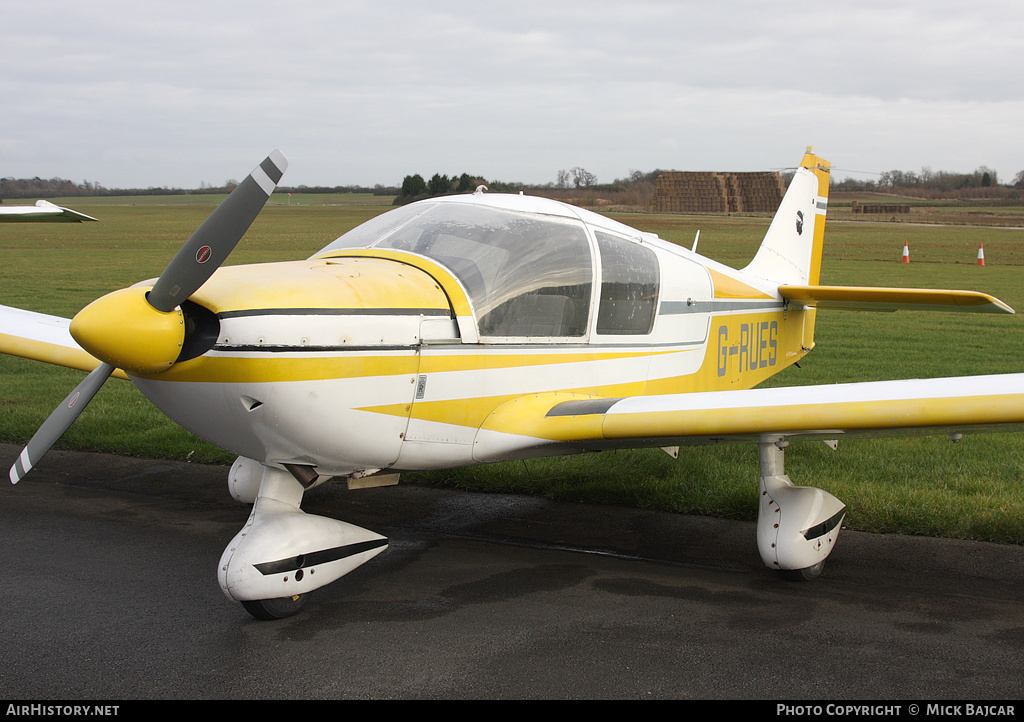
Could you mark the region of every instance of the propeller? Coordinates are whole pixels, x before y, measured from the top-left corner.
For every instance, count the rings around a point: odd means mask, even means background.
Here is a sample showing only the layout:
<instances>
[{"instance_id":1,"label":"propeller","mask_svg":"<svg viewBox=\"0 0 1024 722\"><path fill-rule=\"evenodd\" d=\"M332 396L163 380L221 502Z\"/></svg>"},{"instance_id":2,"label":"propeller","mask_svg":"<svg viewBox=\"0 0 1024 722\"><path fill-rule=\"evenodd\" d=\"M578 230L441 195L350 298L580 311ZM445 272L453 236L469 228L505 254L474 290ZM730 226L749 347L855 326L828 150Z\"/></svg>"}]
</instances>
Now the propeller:
<instances>
[{"instance_id":1,"label":"propeller","mask_svg":"<svg viewBox=\"0 0 1024 722\"><path fill-rule=\"evenodd\" d=\"M117 367L132 371L157 373L171 367L178 358L184 336L184 320L178 306L202 286L227 258L260 212L287 168L287 159L276 149L224 200L183 245L148 292L137 287L116 291L92 303L76 315L71 324L72 335L83 348L101 361L49 416L32 438L10 470L11 483L17 484L73 423Z\"/></svg>"},{"instance_id":2,"label":"propeller","mask_svg":"<svg viewBox=\"0 0 1024 722\"><path fill-rule=\"evenodd\" d=\"M287 167L287 159L278 151L274 151L250 174L206 220L181 248L164 271L148 295L148 301L158 311L169 312L194 293L226 259L265 205Z\"/></svg>"},{"instance_id":3,"label":"propeller","mask_svg":"<svg viewBox=\"0 0 1024 722\"><path fill-rule=\"evenodd\" d=\"M101 363L78 385L50 415L29 441L10 470L10 477L12 484L17 484L63 434L77 418L83 409L113 372L115 368L109 364Z\"/></svg>"}]
</instances>

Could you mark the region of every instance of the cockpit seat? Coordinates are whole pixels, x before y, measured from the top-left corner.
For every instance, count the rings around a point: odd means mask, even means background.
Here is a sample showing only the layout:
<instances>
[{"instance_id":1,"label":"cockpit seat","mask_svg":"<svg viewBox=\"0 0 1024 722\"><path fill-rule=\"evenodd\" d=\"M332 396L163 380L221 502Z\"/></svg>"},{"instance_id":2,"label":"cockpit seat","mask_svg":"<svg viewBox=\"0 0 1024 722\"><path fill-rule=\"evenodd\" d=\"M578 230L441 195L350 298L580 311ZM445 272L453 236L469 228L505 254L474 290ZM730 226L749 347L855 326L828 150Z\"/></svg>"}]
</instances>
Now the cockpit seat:
<instances>
[{"instance_id":1,"label":"cockpit seat","mask_svg":"<svg viewBox=\"0 0 1024 722\"><path fill-rule=\"evenodd\" d=\"M496 336L517 337L555 337L572 335L573 323L576 314L575 303L568 297L563 295L531 293L519 296L504 304L492 313L500 315L500 320L490 328L489 334Z\"/></svg>"}]
</instances>

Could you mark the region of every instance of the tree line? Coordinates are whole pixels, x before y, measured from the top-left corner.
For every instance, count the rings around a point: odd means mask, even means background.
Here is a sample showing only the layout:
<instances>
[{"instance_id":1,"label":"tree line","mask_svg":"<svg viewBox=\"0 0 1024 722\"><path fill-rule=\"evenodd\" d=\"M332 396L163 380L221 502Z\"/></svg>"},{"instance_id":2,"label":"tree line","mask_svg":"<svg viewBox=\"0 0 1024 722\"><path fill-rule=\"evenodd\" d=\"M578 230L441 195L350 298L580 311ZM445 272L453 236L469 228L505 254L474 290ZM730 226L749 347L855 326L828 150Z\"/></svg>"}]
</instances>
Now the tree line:
<instances>
[{"instance_id":1,"label":"tree line","mask_svg":"<svg viewBox=\"0 0 1024 722\"><path fill-rule=\"evenodd\" d=\"M652 194L657 179L663 171L630 171L628 176L602 184L594 174L581 167L559 170L554 181L543 184L527 184L485 179L478 174L465 173L449 176L437 172L427 180L420 174L407 175L400 186L376 185L372 187L357 185L279 187L278 192L319 194L366 193L396 197L395 204L402 204L428 197L472 192L481 184L493 192L510 192L529 191L558 197L580 192L634 194L641 202ZM1001 184L997 172L985 165L972 172L961 173L923 169L919 172L892 170L879 174L877 180L832 179L832 191L868 191L940 196L1020 196L1015 190L1024 190L1024 170L1017 173L1011 183ZM203 183L196 189L158 187L138 188L107 188L98 183L85 180L80 183L61 178L40 178L20 179L0 177L0 199L32 199L62 197L208 194L224 194L234 189L238 181L229 180L218 186ZM783 175L787 183L792 173Z\"/></svg>"},{"instance_id":2,"label":"tree line","mask_svg":"<svg viewBox=\"0 0 1024 722\"><path fill-rule=\"evenodd\" d=\"M127 196L158 195L213 195L230 193L239 183L235 180L229 180L218 186L202 182L199 188L191 189L160 187L134 188L106 188L99 184L87 180L77 183L67 179L57 178L44 179L37 177L29 179L6 178L0 178L0 203L4 199L38 199L66 197ZM276 193L303 193L320 194L365 193L392 196L400 192L397 187L378 184L372 187L356 185L334 186L310 186L302 185L294 187L278 186Z\"/></svg>"},{"instance_id":3,"label":"tree line","mask_svg":"<svg viewBox=\"0 0 1024 722\"><path fill-rule=\"evenodd\" d=\"M943 171L934 171L926 167L919 172L896 170L887 171L880 174L877 180L857 180L850 178L840 181L833 180L831 186L834 191L870 191L926 194L963 195L976 195L986 189L993 189L990 194L998 194L998 189L1024 189L1024 170L1018 172L1011 183L1002 184L996 171L986 166L981 166L971 173L962 173Z\"/></svg>"},{"instance_id":4,"label":"tree line","mask_svg":"<svg viewBox=\"0 0 1024 722\"><path fill-rule=\"evenodd\" d=\"M640 196L649 196L653 191L657 178L663 171L659 169L651 172L631 171L629 175L604 184L599 183L596 175L581 167L575 167L569 170L558 170L555 181L542 184L529 184L496 180L489 181L481 176L465 173L451 176L435 173L428 181L420 174L406 175L394 204L399 205L431 197L473 192L482 185L492 192L515 193L525 191L558 197L576 192L592 192L613 193L632 192Z\"/></svg>"},{"instance_id":5,"label":"tree line","mask_svg":"<svg viewBox=\"0 0 1024 722\"><path fill-rule=\"evenodd\" d=\"M479 176L466 173L451 177L436 172L429 181L424 179L421 174L413 174L405 176L394 204L399 205L430 197L472 192L480 185L490 186L484 179Z\"/></svg>"}]
</instances>

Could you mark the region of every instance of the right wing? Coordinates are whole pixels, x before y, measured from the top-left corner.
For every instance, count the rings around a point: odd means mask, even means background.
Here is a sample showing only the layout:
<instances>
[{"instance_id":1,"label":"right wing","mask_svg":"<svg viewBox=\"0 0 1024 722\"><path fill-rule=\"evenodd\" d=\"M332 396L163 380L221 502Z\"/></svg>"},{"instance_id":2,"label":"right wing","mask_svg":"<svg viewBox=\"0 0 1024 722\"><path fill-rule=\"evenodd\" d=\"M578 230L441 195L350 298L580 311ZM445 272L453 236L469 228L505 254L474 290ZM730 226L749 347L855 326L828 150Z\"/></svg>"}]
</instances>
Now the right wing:
<instances>
[{"instance_id":1,"label":"right wing","mask_svg":"<svg viewBox=\"0 0 1024 722\"><path fill-rule=\"evenodd\" d=\"M77 344L69 332L70 320L64 318L0 305L0 353L36 360L90 372L99 365L100 361L89 354ZM119 370L113 375L123 378L128 378Z\"/></svg>"},{"instance_id":2,"label":"right wing","mask_svg":"<svg viewBox=\"0 0 1024 722\"><path fill-rule=\"evenodd\" d=\"M927 434L955 434L972 431L1024 429L1024 374L999 375L903 380L611 398L603 398L558 392L517 397L499 406L485 422L477 436L474 457L481 462L572 451L756 441L766 436L835 439L843 437Z\"/></svg>"}]
</instances>

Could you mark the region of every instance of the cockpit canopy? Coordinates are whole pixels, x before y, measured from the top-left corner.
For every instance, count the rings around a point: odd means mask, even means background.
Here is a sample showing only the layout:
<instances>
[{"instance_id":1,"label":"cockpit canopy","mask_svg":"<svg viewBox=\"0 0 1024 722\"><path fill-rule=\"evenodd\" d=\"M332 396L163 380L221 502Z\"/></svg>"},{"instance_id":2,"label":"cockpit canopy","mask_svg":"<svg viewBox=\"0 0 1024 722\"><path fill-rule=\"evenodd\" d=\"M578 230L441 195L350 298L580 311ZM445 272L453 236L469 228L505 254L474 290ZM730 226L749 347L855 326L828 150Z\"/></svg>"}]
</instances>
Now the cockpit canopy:
<instances>
[{"instance_id":1,"label":"cockpit canopy","mask_svg":"<svg viewBox=\"0 0 1024 722\"><path fill-rule=\"evenodd\" d=\"M559 204L550 204L557 212L537 212L544 200L509 196L502 205L479 200L479 196L463 196L417 202L378 216L338 238L317 255L323 255L345 249L376 248L413 252L446 266L461 282L475 311L480 337L582 337L588 333L596 263L584 222ZM653 322L658 272L656 254L638 245L602 232L595 234L612 278L604 273L598 333L648 333ZM635 306L639 299L642 305L638 318Z\"/></svg>"}]
</instances>

